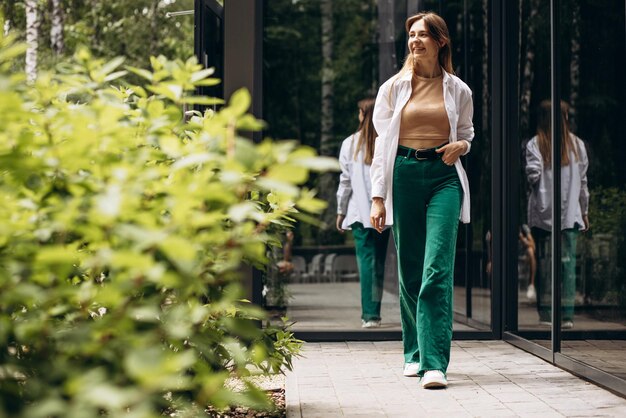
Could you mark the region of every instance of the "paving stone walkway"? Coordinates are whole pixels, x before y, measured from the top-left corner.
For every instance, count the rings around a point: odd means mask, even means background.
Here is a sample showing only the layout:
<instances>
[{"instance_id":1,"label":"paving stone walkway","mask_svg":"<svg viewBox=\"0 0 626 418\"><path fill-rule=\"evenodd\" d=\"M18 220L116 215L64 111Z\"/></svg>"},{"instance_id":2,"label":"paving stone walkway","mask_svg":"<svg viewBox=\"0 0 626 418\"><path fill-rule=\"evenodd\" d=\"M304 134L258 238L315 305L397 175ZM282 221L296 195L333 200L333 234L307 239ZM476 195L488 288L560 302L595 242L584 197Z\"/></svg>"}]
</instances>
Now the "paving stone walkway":
<instances>
[{"instance_id":1,"label":"paving stone walkway","mask_svg":"<svg viewBox=\"0 0 626 418\"><path fill-rule=\"evenodd\" d=\"M286 376L287 418L382 417L613 417L626 417L626 400L570 374L502 341L453 341L450 367L448 371L449 388L442 390L425 390L420 387L417 378L402 377L402 347L400 342L305 343L304 357L294 361L294 370Z\"/></svg>"}]
</instances>

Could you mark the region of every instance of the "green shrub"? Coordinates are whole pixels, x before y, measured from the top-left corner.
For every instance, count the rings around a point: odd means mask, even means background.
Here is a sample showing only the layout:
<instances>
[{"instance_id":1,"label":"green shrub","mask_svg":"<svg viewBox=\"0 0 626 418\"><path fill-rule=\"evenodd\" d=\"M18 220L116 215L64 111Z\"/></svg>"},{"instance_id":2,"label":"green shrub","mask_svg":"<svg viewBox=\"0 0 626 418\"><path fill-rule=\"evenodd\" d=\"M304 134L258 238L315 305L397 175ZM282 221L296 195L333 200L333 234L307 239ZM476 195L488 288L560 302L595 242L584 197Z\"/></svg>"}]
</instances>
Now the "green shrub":
<instances>
[{"instance_id":1,"label":"green shrub","mask_svg":"<svg viewBox=\"0 0 626 418\"><path fill-rule=\"evenodd\" d=\"M626 192L622 188L595 186L590 190L589 218L591 227L589 233L583 235L584 242L588 245L590 261L590 270L586 287L586 293L594 302L620 306L618 307L623 310L626 306Z\"/></svg>"},{"instance_id":2,"label":"green shrub","mask_svg":"<svg viewBox=\"0 0 626 418\"><path fill-rule=\"evenodd\" d=\"M147 81L142 87L123 84L122 58L103 63L83 48L55 73L41 73L34 85L28 85L23 74L10 73L11 66L25 50L9 36L0 38L0 300L0 417L152 417L176 411L178 417L198 416L205 406L245 405L263 409L269 405L262 391L249 383L243 392L231 392L224 384L227 377L276 372L289 366L300 345L288 331L256 326L266 313L244 300L239 282L243 263L263 267L267 245L278 245L279 232L292 225L302 211L317 212L324 206L311 191L298 188L307 180L310 170L336 169L336 161L317 157L314 150L289 142L253 143L236 135L239 130L259 130L263 124L247 113L251 99L246 91L238 91L221 111L198 114L186 122L182 110L184 105L219 103L216 99L192 96L197 86L218 83L192 59L185 62L153 58L151 70L127 68Z\"/></svg>"}]
</instances>

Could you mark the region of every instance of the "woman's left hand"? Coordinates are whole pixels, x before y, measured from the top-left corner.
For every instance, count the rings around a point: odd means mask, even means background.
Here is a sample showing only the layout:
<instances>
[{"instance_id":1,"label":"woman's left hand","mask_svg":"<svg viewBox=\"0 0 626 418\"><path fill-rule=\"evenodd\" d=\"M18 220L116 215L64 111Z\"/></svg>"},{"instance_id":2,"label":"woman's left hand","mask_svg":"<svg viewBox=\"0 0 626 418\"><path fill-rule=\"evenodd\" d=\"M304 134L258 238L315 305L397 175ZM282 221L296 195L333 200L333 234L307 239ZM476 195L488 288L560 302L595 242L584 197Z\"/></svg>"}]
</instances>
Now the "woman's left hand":
<instances>
[{"instance_id":1,"label":"woman's left hand","mask_svg":"<svg viewBox=\"0 0 626 418\"><path fill-rule=\"evenodd\" d=\"M588 215L583 215L583 219L584 225L583 229L580 231L585 232L586 232L589 230L590 226Z\"/></svg>"},{"instance_id":2,"label":"woman's left hand","mask_svg":"<svg viewBox=\"0 0 626 418\"><path fill-rule=\"evenodd\" d=\"M466 152L468 144L465 140L461 140L453 143L450 143L436 150L437 153L443 153L442 160L445 164L450 166L454 164L458 159L462 155Z\"/></svg>"}]
</instances>

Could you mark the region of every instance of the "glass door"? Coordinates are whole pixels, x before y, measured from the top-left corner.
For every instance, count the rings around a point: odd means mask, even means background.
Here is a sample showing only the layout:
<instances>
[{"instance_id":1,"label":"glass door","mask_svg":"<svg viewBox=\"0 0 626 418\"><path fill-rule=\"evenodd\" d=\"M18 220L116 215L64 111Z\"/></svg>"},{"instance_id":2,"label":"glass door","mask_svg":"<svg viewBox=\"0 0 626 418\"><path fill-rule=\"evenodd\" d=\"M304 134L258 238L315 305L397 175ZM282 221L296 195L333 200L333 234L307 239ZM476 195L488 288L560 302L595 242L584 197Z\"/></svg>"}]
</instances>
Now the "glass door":
<instances>
[{"instance_id":1,"label":"glass door","mask_svg":"<svg viewBox=\"0 0 626 418\"><path fill-rule=\"evenodd\" d=\"M491 138L491 44L489 14L490 2L485 0L429 1L416 2L347 0L342 2L273 0L266 3L264 41L264 118L268 123L266 134L275 138L294 138L326 155L337 157L342 143L359 127L357 102L369 95L375 95L386 71L396 72L403 62L406 52L405 19L419 10L435 10L446 20L451 33L455 73L473 89L475 138L470 155L462 160L470 181L472 203L471 224L459 226L454 286L454 330L457 337L466 332L482 331L479 337L491 339L492 313L491 235L492 179ZM353 232L340 233L335 229L338 174L319 176L310 184L329 205L318 226L299 221L292 237L285 238L289 252L278 249L271 254L277 264L287 256L294 268L285 274L277 267L270 270L265 279L265 304L274 311L276 323L286 316L299 336L310 339L361 339L400 338L397 260L392 238L388 243L381 303L381 327L362 329L362 293Z\"/></svg>"}]
</instances>

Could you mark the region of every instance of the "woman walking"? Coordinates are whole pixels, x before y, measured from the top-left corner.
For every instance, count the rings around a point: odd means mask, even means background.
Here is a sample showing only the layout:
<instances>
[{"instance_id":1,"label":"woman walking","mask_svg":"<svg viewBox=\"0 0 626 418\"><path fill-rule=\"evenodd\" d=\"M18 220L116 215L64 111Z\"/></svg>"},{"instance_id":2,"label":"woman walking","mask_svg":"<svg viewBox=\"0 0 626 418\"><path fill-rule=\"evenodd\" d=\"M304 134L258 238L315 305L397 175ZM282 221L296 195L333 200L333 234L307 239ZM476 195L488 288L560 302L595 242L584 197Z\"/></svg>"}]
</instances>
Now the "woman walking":
<instances>
[{"instance_id":1,"label":"woman walking","mask_svg":"<svg viewBox=\"0 0 626 418\"><path fill-rule=\"evenodd\" d=\"M389 235L389 228L380 234L371 225L369 215L371 204L370 166L372 162L376 135L372 120L374 101L373 97L358 101L359 115L359 126L358 131L343 141L339 158L341 169L340 181L337 193L337 203L338 210L336 226L340 233L351 228L355 243L361 290L362 328L376 328L381 326L381 303L383 287L385 260Z\"/></svg>"},{"instance_id":2,"label":"woman walking","mask_svg":"<svg viewBox=\"0 0 626 418\"><path fill-rule=\"evenodd\" d=\"M588 209L589 203L589 194L587 182L588 158L584 142L570 131L568 119L569 105L562 100L560 104L561 126L561 212L562 284L562 329L571 329L574 325L574 309L576 289L576 250L577 238L580 231L586 231L589 227ZM540 324L551 325L551 254L550 245L552 226L552 202L551 133L551 100L545 100L540 103L537 133L526 145L526 173L531 189L528 204L528 223L535 241L538 264L536 275L537 305Z\"/></svg>"},{"instance_id":3,"label":"woman walking","mask_svg":"<svg viewBox=\"0 0 626 418\"><path fill-rule=\"evenodd\" d=\"M449 362L453 319L452 301L454 263L458 221L469 222L470 215L468 178L458 157L469 152L474 132L472 120L473 110L471 89L453 73L450 38L445 21L435 13L421 13L407 18L406 25L409 53L402 69L379 88L374 111L374 124L379 136L371 169L372 195L371 222L378 231L391 224L398 256L401 317L404 352L404 376L420 376L423 388L441 388L447 386L446 374Z\"/></svg>"}]
</instances>

